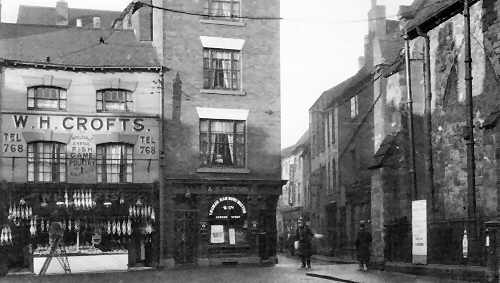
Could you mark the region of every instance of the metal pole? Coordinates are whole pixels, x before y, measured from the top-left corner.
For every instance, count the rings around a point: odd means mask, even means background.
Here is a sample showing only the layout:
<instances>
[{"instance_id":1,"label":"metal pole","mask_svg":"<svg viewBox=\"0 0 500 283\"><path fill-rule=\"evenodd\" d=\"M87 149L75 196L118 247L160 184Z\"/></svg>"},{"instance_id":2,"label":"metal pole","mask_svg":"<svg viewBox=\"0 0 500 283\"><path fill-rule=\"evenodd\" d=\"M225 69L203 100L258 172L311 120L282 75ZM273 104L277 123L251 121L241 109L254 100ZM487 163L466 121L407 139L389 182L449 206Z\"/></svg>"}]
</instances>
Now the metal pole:
<instances>
[{"instance_id":1,"label":"metal pole","mask_svg":"<svg viewBox=\"0 0 500 283\"><path fill-rule=\"evenodd\" d=\"M465 57L464 61L465 65L465 80L466 102L467 113L465 137L467 149L467 170L468 176L467 180L468 190L468 216L469 220L474 220L473 228L475 233L470 233L476 235L479 233L476 223L477 219L476 210L475 174L475 163L473 121L473 107L472 84L473 77L472 76L471 40L470 31L470 16L468 0L464 0L464 27L465 49Z\"/></svg>"},{"instance_id":2,"label":"metal pole","mask_svg":"<svg viewBox=\"0 0 500 283\"><path fill-rule=\"evenodd\" d=\"M430 52L430 39L428 35L422 34L425 40L424 51L424 78L425 100L424 115L426 130L425 138L426 140L426 157L427 185L429 186L431 207L431 212L434 212L435 208L435 199L434 176L433 160L432 141L432 111L431 107L432 95L431 83Z\"/></svg>"},{"instance_id":3,"label":"metal pole","mask_svg":"<svg viewBox=\"0 0 500 283\"><path fill-rule=\"evenodd\" d=\"M414 132L413 109L413 103L411 81L410 48L408 39L405 39L405 46L406 80L407 92L408 114L408 129L409 133L410 153L410 165L409 172L410 176L412 200L416 200L418 198L417 181L416 174L415 153Z\"/></svg>"},{"instance_id":4,"label":"metal pole","mask_svg":"<svg viewBox=\"0 0 500 283\"><path fill-rule=\"evenodd\" d=\"M164 195L165 191L165 182L164 178L165 162L165 147L164 143L165 139L164 135L165 133L165 122L164 99L164 82L165 70L162 66L160 74L160 81L159 79L160 87L161 102L160 111L160 133L159 137L160 141L159 156L160 159L159 164L159 205L160 203L159 217L158 218L160 222L160 243L159 252L160 254L158 259L159 266L162 267L163 266L163 262L165 238L165 199Z\"/></svg>"}]
</instances>

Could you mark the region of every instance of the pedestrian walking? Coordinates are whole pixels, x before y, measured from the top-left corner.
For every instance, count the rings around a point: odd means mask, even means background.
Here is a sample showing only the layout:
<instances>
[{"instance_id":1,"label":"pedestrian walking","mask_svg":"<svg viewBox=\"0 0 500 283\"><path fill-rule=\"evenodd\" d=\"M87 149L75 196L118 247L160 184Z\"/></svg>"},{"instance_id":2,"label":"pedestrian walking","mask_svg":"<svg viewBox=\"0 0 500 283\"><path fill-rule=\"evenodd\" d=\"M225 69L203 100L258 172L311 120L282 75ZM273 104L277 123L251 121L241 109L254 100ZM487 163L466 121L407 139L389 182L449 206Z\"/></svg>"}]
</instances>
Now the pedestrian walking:
<instances>
[{"instance_id":1,"label":"pedestrian walking","mask_svg":"<svg viewBox=\"0 0 500 283\"><path fill-rule=\"evenodd\" d=\"M299 217L297 224L296 237L296 241L298 241L298 253L301 257L302 267L303 268L311 269L312 241L313 233L309 227L304 222L303 217Z\"/></svg>"},{"instance_id":2,"label":"pedestrian walking","mask_svg":"<svg viewBox=\"0 0 500 283\"><path fill-rule=\"evenodd\" d=\"M370 247L372 240L371 234L367 231L366 230L365 223L360 223L360 229L357 236L356 243L357 254L359 262L360 268L360 270L365 271L369 270L368 269L368 264L370 257Z\"/></svg>"}]
</instances>

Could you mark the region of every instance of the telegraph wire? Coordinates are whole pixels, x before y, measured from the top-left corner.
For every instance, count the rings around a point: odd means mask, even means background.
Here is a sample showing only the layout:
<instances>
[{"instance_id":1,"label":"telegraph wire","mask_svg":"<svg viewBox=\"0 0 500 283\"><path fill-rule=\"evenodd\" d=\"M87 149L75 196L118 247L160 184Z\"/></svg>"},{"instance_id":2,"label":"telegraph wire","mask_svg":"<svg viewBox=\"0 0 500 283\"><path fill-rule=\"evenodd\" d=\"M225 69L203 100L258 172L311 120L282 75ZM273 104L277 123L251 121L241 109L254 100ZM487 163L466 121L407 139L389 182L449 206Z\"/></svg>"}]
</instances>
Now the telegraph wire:
<instances>
[{"instance_id":1,"label":"telegraph wire","mask_svg":"<svg viewBox=\"0 0 500 283\"><path fill-rule=\"evenodd\" d=\"M138 0L132 10L132 14L142 7L148 7L161 10L172 13L187 15L192 16L212 18L233 19L259 20L278 21L306 21L310 22L310 19L287 18L270 16L258 16L232 15L228 16L224 15L214 15L192 11L177 9L162 7L139 1ZM339 24L348 23L358 23L367 22L386 19L391 18L397 17L400 15L391 15L384 17L378 17L367 19L348 20L342 21L333 21L328 23L335 23ZM409 12L416 12L424 8L440 5L444 2L448 2L450 0L437 0L432 3L423 5L410 10Z\"/></svg>"},{"instance_id":2,"label":"telegraph wire","mask_svg":"<svg viewBox=\"0 0 500 283\"><path fill-rule=\"evenodd\" d=\"M217 18L227 18L238 19L259 20L272 20L276 21L283 20L283 17L261 16L244 16L232 15L228 16L222 15L213 15L190 11L176 9L168 8L158 6L138 1L140 2L136 2L136 5L132 11L134 12L139 9L145 6L166 11L168 12L187 15L194 16L208 17Z\"/></svg>"},{"instance_id":3,"label":"telegraph wire","mask_svg":"<svg viewBox=\"0 0 500 283\"><path fill-rule=\"evenodd\" d=\"M219 15L213 15L191 11L161 7L139 1L137 1L132 11L133 14L139 9L143 7L150 7L150 8L163 10L172 13L182 14L192 16L212 18L231 19L261 20L280 21L284 20L286 21L313 22L309 19L299 19L278 17L258 16L241 16L233 15L229 16ZM77 50L64 53L55 57L56 58L63 58L78 53L82 52L88 49L96 47L103 44L128 46L124 44L114 43L108 43L107 40L117 31L121 31L121 29L112 28L110 34L105 37L101 37L98 43L95 43ZM378 17L374 18L353 20L337 21L325 21L322 23L339 24L358 23L375 21L378 20L386 20L389 18L397 17L400 15L391 15L386 17ZM411 10L410 12L416 12L421 9L438 5L448 0L439 0L432 3L424 5Z\"/></svg>"}]
</instances>

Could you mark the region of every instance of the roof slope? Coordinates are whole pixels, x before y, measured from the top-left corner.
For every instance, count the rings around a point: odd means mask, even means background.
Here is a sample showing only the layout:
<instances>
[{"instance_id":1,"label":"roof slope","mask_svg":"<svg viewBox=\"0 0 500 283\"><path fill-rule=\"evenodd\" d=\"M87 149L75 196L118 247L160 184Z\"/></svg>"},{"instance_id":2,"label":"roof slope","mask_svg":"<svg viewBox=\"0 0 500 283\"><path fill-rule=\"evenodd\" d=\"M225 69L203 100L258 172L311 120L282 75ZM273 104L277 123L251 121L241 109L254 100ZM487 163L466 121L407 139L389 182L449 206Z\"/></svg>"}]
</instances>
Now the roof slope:
<instances>
[{"instance_id":1,"label":"roof slope","mask_svg":"<svg viewBox=\"0 0 500 283\"><path fill-rule=\"evenodd\" d=\"M355 75L349 78L337 85L327 90L321 95L320 99L324 96L326 99L326 108L332 107L336 103L340 100L348 99L352 96L356 95L359 90L363 89L364 85L372 80L373 74L371 69L365 66L358 71Z\"/></svg>"},{"instance_id":2,"label":"roof slope","mask_svg":"<svg viewBox=\"0 0 500 283\"><path fill-rule=\"evenodd\" d=\"M293 154L297 153L298 150L303 149L307 149L307 148L309 144L309 128L299 139L294 145L288 147L281 150L281 154L282 158L284 158L288 157Z\"/></svg>"},{"instance_id":3,"label":"roof slope","mask_svg":"<svg viewBox=\"0 0 500 283\"><path fill-rule=\"evenodd\" d=\"M424 33L434 28L443 22L459 13L463 10L464 4L464 0L415 0L411 5L406 7L403 11L399 11L402 18L407 20L407 22L404 26L405 33L409 36L409 40L419 36L417 30L418 26ZM469 0L469 4L472 5L480 0Z\"/></svg>"},{"instance_id":4,"label":"roof slope","mask_svg":"<svg viewBox=\"0 0 500 283\"><path fill-rule=\"evenodd\" d=\"M4 59L35 63L47 63L74 66L103 67L155 67L160 66L156 53L151 43L138 42L132 30L108 30L44 26L26 25L2 23L0 27L0 58Z\"/></svg>"},{"instance_id":5,"label":"roof slope","mask_svg":"<svg viewBox=\"0 0 500 283\"><path fill-rule=\"evenodd\" d=\"M55 25L56 25L56 7L46 7L36 6L20 5L19 8L17 22L19 24ZM84 9L68 8L69 17L68 18L70 26L75 26L77 17L78 18L82 19L83 27L92 27L92 17L101 17L101 27L106 28L110 28L114 20L120 16L121 11L112 11L102 10Z\"/></svg>"}]
</instances>

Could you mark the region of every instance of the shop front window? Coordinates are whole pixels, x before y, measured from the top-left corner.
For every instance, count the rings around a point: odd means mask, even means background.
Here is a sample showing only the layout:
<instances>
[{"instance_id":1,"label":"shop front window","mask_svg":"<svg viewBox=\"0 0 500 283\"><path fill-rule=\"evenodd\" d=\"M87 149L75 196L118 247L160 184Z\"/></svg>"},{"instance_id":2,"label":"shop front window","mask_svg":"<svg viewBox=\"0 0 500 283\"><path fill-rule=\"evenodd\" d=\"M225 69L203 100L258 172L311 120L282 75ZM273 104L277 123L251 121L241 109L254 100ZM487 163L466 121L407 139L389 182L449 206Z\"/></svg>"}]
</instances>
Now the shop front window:
<instances>
[{"instance_id":1,"label":"shop front window","mask_svg":"<svg viewBox=\"0 0 500 283\"><path fill-rule=\"evenodd\" d=\"M200 147L201 167L220 167L245 168L245 121L218 120L202 119L200 122Z\"/></svg>"},{"instance_id":2,"label":"shop front window","mask_svg":"<svg viewBox=\"0 0 500 283\"><path fill-rule=\"evenodd\" d=\"M66 182L66 145L61 143L53 142L35 142L33 143L28 143L28 156L27 160L28 172L28 182Z\"/></svg>"},{"instance_id":3,"label":"shop front window","mask_svg":"<svg viewBox=\"0 0 500 283\"><path fill-rule=\"evenodd\" d=\"M120 143L112 143L110 144L105 144L97 145L97 183L132 183L133 167L133 145Z\"/></svg>"},{"instance_id":4,"label":"shop front window","mask_svg":"<svg viewBox=\"0 0 500 283\"><path fill-rule=\"evenodd\" d=\"M50 86L36 86L34 87L29 87L27 90L27 108L30 110L66 110L67 94L66 89Z\"/></svg>"},{"instance_id":5,"label":"shop front window","mask_svg":"<svg viewBox=\"0 0 500 283\"><path fill-rule=\"evenodd\" d=\"M210 223L210 244L215 244L234 246L243 245L247 244L247 232L248 226L246 218L247 211L244 203L237 198L229 196L225 196L219 198L214 201L209 211Z\"/></svg>"}]
</instances>

